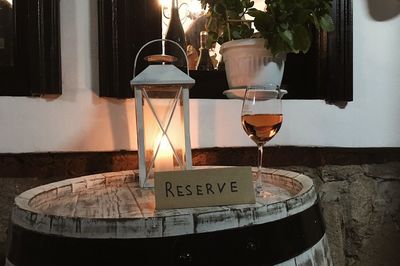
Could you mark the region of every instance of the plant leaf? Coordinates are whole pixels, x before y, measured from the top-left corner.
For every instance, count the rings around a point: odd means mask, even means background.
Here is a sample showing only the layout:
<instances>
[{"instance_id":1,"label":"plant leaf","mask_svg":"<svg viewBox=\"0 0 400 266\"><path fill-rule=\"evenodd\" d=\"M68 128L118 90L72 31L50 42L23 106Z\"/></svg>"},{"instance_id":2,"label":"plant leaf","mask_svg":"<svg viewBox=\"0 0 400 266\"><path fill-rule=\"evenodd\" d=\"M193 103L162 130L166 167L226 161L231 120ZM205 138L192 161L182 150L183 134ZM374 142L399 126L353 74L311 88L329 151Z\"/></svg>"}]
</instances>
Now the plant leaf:
<instances>
[{"instance_id":1,"label":"plant leaf","mask_svg":"<svg viewBox=\"0 0 400 266\"><path fill-rule=\"evenodd\" d=\"M247 13L249 16L256 17L260 15L263 15L259 13L265 13L261 11L256 9L257 8L251 8L249 9L248 9Z\"/></svg>"},{"instance_id":2,"label":"plant leaf","mask_svg":"<svg viewBox=\"0 0 400 266\"><path fill-rule=\"evenodd\" d=\"M329 32L334 30L334 24L332 18L327 14L325 14L325 15L321 17L319 21L321 28L325 31Z\"/></svg>"},{"instance_id":3,"label":"plant leaf","mask_svg":"<svg viewBox=\"0 0 400 266\"><path fill-rule=\"evenodd\" d=\"M267 47L271 50L272 54L275 56L279 54L283 54L291 50L284 42L281 38L277 37L275 38L269 38L267 43Z\"/></svg>"},{"instance_id":4,"label":"plant leaf","mask_svg":"<svg viewBox=\"0 0 400 266\"><path fill-rule=\"evenodd\" d=\"M252 8L254 5L254 1L248 0L243 0L242 3L243 8L248 9L248 8Z\"/></svg>"},{"instance_id":5,"label":"plant leaf","mask_svg":"<svg viewBox=\"0 0 400 266\"><path fill-rule=\"evenodd\" d=\"M320 25L317 17L315 13L313 11L311 14L313 21L314 25L316 28L320 28Z\"/></svg>"},{"instance_id":6,"label":"plant leaf","mask_svg":"<svg viewBox=\"0 0 400 266\"><path fill-rule=\"evenodd\" d=\"M217 2L214 7L213 9L213 13L214 12L217 14L225 14L226 10L225 4L224 6L221 2Z\"/></svg>"},{"instance_id":7,"label":"plant leaf","mask_svg":"<svg viewBox=\"0 0 400 266\"><path fill-rule=\"evenodd\" d=\"M291 31L290 30L286 30L282 32L280 31L279 33L281 38L287 43L291 46L293 45L293 35Z\"/></svg>"},{"instance_id":8,"label":"plant leaf","mask_svg":"<svg viewBox=\"0 0 400 266\"><path fill-rule=\"evenodd\" d=\"M271 16L268 14L264 12L260 11L256 11L251 13L254 15L254 24L257 30L258 30L261 32L271 32L275 24Z\"/></svg>"},{"instance_id":9,"label":"plant leaf","mask_svg":"<svg viewBox=\"0 0 400 266\"><path fill-rule=\"evenodd\" d=\"M253 35L254 31L254 29L252 29L249 25L245 24L242 24L239 26L240 30L241 39L245 38L249 38Z\"/></svg>"},{"instance_id":10,"label":"plant leaf","mask_svg":"<svg viewBox=\"0 0 400 266\"><path fill-rule=\"evenodd\" d=\"M293 30L293 48L298 51L305 53L308 51L311 45L311 39L309 31L303 26L301 25L297 25Z\"/></svg>"},{"instance_id":11,"label":"plant leaf","mask_svg":"<svg viewBox=\"0 0 400 266\"><path fill-rule=\"evenodd\" d=\"M207 41L206 48L208 48L212 47L212 44L216 42L217 42L218 38L218 34L216 32L210 31L209 30L208 35Z\"/></svg>"}]
</instances>

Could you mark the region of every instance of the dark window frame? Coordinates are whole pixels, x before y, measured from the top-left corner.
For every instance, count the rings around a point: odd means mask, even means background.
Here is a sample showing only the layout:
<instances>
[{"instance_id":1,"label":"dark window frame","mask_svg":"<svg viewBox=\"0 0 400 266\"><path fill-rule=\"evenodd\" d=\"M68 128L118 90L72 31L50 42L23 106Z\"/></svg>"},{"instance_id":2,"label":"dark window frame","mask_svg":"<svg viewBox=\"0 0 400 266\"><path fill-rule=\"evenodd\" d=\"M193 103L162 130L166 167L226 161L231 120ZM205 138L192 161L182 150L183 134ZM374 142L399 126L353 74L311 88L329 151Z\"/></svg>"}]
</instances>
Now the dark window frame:
<instances>
[{"instance_id":1,"label":"dark window frame","mask_svg":"<svg viewBox=\"0 0 400 266\"><path fill-rule=\"evenodd\" d=\"M287 59L283 83L289 91L286 99L321 99L332 102L353 100L353 83L352 26L352 0L333 0L332 15L336 28L334 32L326 34L317 32L314 36L314 41L309 53L305 55L298 55L290 54ZM129 82L132 78L133 60L139 48L147 41L161 37L161 10L158 4L158 0L137 1L123 0L98 0L99 18L99 63L100 83L99 96L106 97L128 98L133 97ZM190 75L196 79L196 84L190 93L190 98L201 98L222 99L226 97L221 93L228 88L224 72L220 71L211 72L191 71ZM155 52L158 48L153 48Z\"/></svg>"},{"instance_id":2,"label":"dark window frame","mask_svg":"<svg viewBox=\"0 0 400 266\"><path fill-rule=\"evenodd\" d=\"M61 94L62 90L61 85L60 21L59 0L13 0L13 37L14 47L13 51L14 61L13 65L0 67L0 96L38 96L46 94Z\"/></svg>"}]
</instances>

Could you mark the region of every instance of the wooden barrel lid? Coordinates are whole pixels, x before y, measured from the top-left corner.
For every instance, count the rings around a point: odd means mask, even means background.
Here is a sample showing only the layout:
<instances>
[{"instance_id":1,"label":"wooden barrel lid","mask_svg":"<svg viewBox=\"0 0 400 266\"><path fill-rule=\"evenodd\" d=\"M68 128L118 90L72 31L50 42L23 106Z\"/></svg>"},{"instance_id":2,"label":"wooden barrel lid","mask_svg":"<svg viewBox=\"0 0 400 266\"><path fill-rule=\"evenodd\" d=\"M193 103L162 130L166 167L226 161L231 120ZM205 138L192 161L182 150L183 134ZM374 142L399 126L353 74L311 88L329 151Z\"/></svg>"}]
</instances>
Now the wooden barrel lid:
<instances>
[{"instance_id":1,"label":"wooden barrel lid","mask_svg":"<svg viewBox=\"0 0 400 266\"><path fill-rule=\"evenodd\" d=\"M284 218L303 211L314 204L317 198L312 180L303 174L282 170L263 168L263 180L265 188L272 196L264 199L258 199L256 204L164 210L155 210L154 197L154 189L140 188L137 181L138 177L137 171L124 171L98 174L65 180L34 188L23 193L16 197L11 220L14 224L21 226L26 229L42 233L69 237L90 238L146 238L172 236L216 231L266 223Z\"/></svg>"}]
</instances>

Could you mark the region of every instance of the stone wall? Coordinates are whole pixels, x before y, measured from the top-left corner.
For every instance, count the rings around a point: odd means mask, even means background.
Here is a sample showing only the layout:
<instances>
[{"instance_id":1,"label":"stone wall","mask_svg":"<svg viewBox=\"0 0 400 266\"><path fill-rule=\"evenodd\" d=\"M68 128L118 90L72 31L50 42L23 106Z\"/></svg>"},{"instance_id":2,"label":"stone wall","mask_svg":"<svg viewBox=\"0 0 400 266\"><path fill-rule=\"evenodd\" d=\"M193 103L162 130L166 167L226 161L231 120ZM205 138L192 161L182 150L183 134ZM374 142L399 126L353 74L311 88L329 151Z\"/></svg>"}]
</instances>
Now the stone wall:
<instances>
[{"instance_id":1,"label":"stone wall","mask_svg":"<svg viewBox=\"0 0 400 266\"><path fill-rule=\"evenodd\" d=\"M332 257L336 265L390 266L399 265L400 261L400 253L398 247L400 240L400 161L375 164L327 165L315 167L305 166L289 166L279 167L303 173L313 178L320 196L323 215L325 219ZM8 224L10 212L15 195L35 186L64 179L65 176L57 178L29 177L6 177L2 176L0 182L0 258L4 260Z\"/></svg>"},{"instance_id":2,"label":"stone wall","mask_svg":"<svg viewBox=\"0 0 400 266\"><path fill-rule=\"evenodd\" d=\"M398 243L400 243L400 162L390 162L392 163L341 166L337 165L331 165L315 168L296 166L284 167L287 169L304 173L313 178L320 196L322 210L327 229L327 233L332 257L336 265L385 266L400 265L400 255Z\"/></svg>"}]
</instances>

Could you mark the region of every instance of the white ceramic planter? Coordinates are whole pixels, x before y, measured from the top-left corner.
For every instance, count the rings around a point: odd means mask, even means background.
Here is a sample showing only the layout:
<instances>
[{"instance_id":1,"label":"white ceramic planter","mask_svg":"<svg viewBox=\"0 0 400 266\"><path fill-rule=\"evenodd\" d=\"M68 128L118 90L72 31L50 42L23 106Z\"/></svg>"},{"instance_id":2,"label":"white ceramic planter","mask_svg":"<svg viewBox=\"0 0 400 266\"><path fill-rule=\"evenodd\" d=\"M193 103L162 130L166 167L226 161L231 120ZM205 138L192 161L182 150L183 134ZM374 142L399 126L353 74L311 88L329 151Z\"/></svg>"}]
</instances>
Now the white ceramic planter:
<instances>
[{"instance_id":1,"label":"white ceramic planter","mask_svg":"<svg viewBox=\"0 0 400 266\"><path fill-rule=\"evenodd\" d=\"M286 56L277 57L273 57L270 50L265 48L265 39L243 39L241 40L234 40L223 44L220 51L224 60L227 79L230 89L242 89L251 86L264 86L268 84L272 84L280 86L282 81Z\"/></svg>"}]
</instances>

